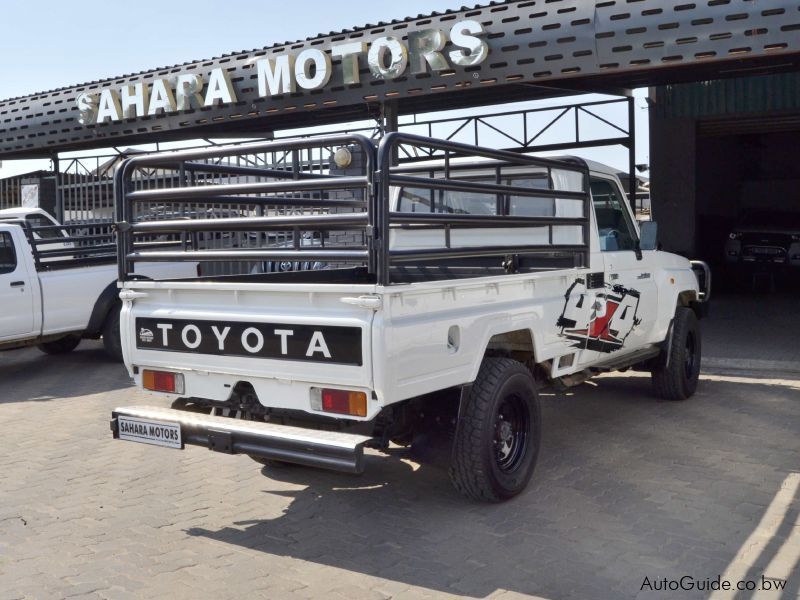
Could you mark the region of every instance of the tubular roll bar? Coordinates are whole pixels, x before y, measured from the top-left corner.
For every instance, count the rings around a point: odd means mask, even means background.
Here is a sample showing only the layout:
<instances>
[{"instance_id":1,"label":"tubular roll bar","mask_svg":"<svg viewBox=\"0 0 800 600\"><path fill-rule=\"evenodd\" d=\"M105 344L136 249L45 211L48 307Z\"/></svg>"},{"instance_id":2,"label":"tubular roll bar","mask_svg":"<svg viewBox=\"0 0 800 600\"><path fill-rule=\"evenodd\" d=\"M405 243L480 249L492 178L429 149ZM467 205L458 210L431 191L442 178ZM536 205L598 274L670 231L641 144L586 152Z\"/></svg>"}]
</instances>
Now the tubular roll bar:
<instances>
[{"instance_id":1,"label":"tubular roll bar","mask_svg":"<svg viewBox=\"0 0 800 600\"><path fill-rule=\"evenodd\" d=\"M234 165L207 163L187 162L183 164L183 168L188 171L199 171L207 173L252 176L269 176L277 178L317 178L317 175L301 172L295 172L291 170L271 169Z\"/></svg>"},{"instance_id":2,"label":"tubular roll bar","mask_svg":"<svg viewBox=\"0 0 800 600\"><path fill-rule=\"evenodd\" d=\"M173 251L134 252L129 255L129 259L142 262L169 262L183 260L189 255L193 260L204 261L220 261L247 260L260 261L273 259L278 260L300 261L315 260L365 260L369 258L369 254L365 246L352 249L318 250L273 250L269 249L221 250Z\"/></svg>"},{"instance_id":3,"label":"tubular roll bar","mask_svg":"<svg viewBox=\"0 0 800 600\"><path fill-rule=\"evenodd\" d=\"M214 231L222 229L226 231L255 231L284 230L297 228L303 230L313 229L318 230L334 230L349 227L362 227L369 224L368 215L363 213L325 215L324 221L315 215L304 215L261 217L228 218L220 219L170 220L143 222L136 225L135 230L140 233L196 231Z\"/></svg>"},{"instance_id":4,"label":"tubular roll bar","mask_svg":"<svg viewBox=\"0 0 800 600\"><path fill-rule=\"evenodd\" d=\"M280 192L311 192L319 190L354 189L365 188L365 183L363 177L336 177L332 179L309 179L246 184L226 184L225 189L228 195L250 194ZM183 201L213 201L220 196L215 185L150 190L132 191L127 194L127 200L134 202L145 202L162 201L166 202Z\"/></svg>"},{"instance_id":5,"label":"tubular roll bar","mask_svg":"<svg viewBox=\"0 0 800 600\"><path fill-rule=\"evenodd\" d=\"M137 261L332 261L366 263L370 279L381 285L390 285L392 267L411 263L497 257L506 265L517 265L517 258L535 255L571 257L575 267L588 266L590 198L588 169L582 164L540 158L396 132L386 135L376 148L373 141L361 135L338 135L136 155L125 160L115 175L115 187L119 280L128 280ZM341 207L360 209L364 212L220 218L173 218L161 221L135 221L135 207L144 203L189 204L197 202L213 203L228 206L288 206L317 208L325 211ZM497 197L497 214L403 213L391 210L392 189L404 186L432 190L471 193ZM518 246L457 247L451 245L450 230L502 228L547 228L549 244L534 243ZM264 232L291 231L291 242L277 248L189 249L185 239L200 232ZM323 163L300 164L301 151L356 146L364 159L362 175L310 172L315 168L324 169ZM583 217L509 215L507 208L509 197L552 199L583 201ZM390 249L390 233L410 229L440 230L444 233L444 248ZM319 245L302 247L299 232L346 231L364 231L365 246L325 246L322 238ZM135 190L133 174L143 167L177 171L180 187ZM525 188L503 183L503 169L529 166L547 172L547 188ZM444 153L444 167L396 166L400 147ZM286 168L243 166L211 161L259 153L281 154L286 160ZM154 250L144 242L134 243L135 236L181 233L184 250ZM553 182L553 170L579 173L582 191L557 190ZM553 226L579 226L583 243L553 244ZM452 173L466 169L495 171L495 183L459 178ZM204 174L226 177L267 178L271 180L204 184ZM451 165L451 158L478 157L492 160L489 164ZM326 191L361 191L364 198L326 198Z\"/></svg>"}]
</instances>

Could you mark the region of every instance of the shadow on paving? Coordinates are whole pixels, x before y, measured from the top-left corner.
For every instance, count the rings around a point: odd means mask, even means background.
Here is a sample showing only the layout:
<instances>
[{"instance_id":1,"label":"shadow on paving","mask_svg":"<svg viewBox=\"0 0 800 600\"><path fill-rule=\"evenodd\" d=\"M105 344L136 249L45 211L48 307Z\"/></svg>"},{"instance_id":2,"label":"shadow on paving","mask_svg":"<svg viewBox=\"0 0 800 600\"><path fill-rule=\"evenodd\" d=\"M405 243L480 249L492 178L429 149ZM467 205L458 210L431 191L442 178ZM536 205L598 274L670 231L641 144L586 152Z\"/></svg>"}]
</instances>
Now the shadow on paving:
<instances>
[{"instance_id":1,"label":"shadow on paving","mask_svg":"<svg viewBox=\"0 0 800 600\"><path fill-rule=\"evenodd\" d=\"M129 377L123 365L112 360L104 351L100 342L89 340L83 340L76 350L62 355L47 355L34 348L30 348L0 352L0 404L16 402L41 401L95 394L128 387L132 385Z\"/></svg>"},{"instance_id":2,"label":"shadow on paving","mask_svg":"<svg viewBox=\"0 0 800 600\"><path fill-rule=\"evenodd\" d=\"M700 580L724 574L768 509L785 478L800 466L797 441L800 434L800 387L704 379L696 396L687 402L658 402L651 397L649 379L637 377L605 377L563 396L542 395L544 434L539 466L526 493L501 505L477 504L461 498L451 489L445 470L384 456L369 455L364 476L356 477L297 467L265 468L263 473L270 478L307 487L301 490L266 492L293 498L285 513L278 518L241 521L216 531L195 527L186 533L201 536L275 555L282 555L433 590L481 598L501 589L551 598L673 598L675 593L642 592L643 581L688 576ZM800 501L795 494L782 524L745 573L757 579L786 544ZM800 584L797 564L784 597L794 597ZM709 592L680 592L682 598L707 597Z\"/></svg>"}]
</instances>

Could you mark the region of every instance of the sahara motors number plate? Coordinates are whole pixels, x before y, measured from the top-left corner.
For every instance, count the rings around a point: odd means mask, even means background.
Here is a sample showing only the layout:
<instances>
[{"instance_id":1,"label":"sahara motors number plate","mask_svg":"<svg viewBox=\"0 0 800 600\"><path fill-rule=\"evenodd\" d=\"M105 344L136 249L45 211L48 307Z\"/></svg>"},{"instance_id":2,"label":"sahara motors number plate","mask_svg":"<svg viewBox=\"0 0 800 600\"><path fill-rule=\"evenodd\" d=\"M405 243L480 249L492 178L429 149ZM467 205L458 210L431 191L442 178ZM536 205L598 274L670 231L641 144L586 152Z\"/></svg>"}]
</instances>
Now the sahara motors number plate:
<instances>
[{"instance_id":1,"label":"sahara motors number plate","mask_svg":"<svg viewBox=\"0 0 800 600\"><path fill-rule=\"evenodd\" d=\"M123 416L119 416L117 420L118 424L118 439L178 449L183 449L180 425L178 424Z\"/></svg>"}]
</instances>

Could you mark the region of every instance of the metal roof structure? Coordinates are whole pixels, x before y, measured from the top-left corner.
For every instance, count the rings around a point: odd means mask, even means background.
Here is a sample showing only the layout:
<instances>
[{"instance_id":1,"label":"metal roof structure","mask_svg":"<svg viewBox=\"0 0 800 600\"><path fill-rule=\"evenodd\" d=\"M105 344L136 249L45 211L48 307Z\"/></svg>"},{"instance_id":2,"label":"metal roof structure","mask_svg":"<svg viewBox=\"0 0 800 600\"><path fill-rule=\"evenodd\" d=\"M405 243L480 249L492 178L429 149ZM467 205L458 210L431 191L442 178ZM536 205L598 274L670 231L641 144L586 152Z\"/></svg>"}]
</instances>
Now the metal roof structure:
<instances>
[{"instance_id":1,"label":"metal roof structure","mask_svg":"<svg viewBox=\"0 0 800 600\"><path fill-rule=\"evenodd\" d=\"M800 0L518 0L426 15L316 36L305 40L117 77L0 102L0 158L45 157L60 151L213 136L265 136L275 130L350 121L379 114L383 103L390 103L399 114L452 109L594 91L611 93L642 86L800 70ZM130 115L97 123L81 123L77 101L81 94L119 96L121 88L141 84L151 89L160 84L168 97L181 76L199 75L198 81L211 83L216 74L224 96L226 81L232 102L190 103L149 115ZM420 60L416 67L391 71L393 56L387 66L388 77L376 76L367 61L366 50L392 37L408 50L410 39L432 30L441 32L442 46L433 48L447 62L437 68ZM285 93L264 94L260 61L273 65L315 48L325 54L330 71L323 85L293 88ZM469 52L455 44L456 28L466 21L479 23L488 54L478 64L460 64L452 57ZM353 82L346 83L347 57L332 55L332 47L362 43ZM316 77L312 68L305 78Z\"/></svg>"}]
</instances>

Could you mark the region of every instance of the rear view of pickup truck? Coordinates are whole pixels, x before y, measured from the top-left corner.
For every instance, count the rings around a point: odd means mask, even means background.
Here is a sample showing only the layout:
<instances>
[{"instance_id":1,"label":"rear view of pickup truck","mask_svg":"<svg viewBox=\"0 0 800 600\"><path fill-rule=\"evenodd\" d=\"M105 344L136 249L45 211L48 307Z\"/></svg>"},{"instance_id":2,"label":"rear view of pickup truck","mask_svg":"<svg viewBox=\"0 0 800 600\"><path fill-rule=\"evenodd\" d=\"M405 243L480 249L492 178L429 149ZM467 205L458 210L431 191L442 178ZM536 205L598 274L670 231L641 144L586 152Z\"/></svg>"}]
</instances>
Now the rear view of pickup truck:
<instances>
[{"instance_id":1,"label":"rear view of pickup truck","mask_svg":"<svg viewBox=\"0 0 800 600\"><path fill-rule=\"evenodd\" d=\"M698 385L701 350L699 321L710 290L701 287L688 260L656 250L653 222L640 231L612 170L575 159L548 160L403 134L388 134L377 147L358 135L171 152L131 158L121 167L116 179L122 348L126 366L139 387L169 399L172 407L120 407L112 414L112 432L119 439L180 449L193 444L219 452L246 454L268 467L284 462L358 473L364 469L364 447L382 450L434 438L451 441L450 476L457 490L472 498L496 502L510 498L524 490L536 465L542 425L537 393L543 386L573 386L600 372L630 367L651 372L655 394L670 400L686 400ZM138 262L237 263L241 274L145 282L130 276ZM136 217L149 205L187 205L198 202L216 203L250 215L210 220L188 218L149 222ZM252 245L224 250L203 250L191 244L192 235L207 232L247 232ZM132 175L141 168L173 169L183 177L183 185L162 189L136 189ZM181 250L136 249L133 236L176 235L187 242ZM265 272L264 263L314 266ZM421 155L437 159L423 162L397 160Z\"/></svg>"}]
</instances>

